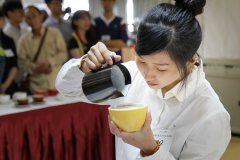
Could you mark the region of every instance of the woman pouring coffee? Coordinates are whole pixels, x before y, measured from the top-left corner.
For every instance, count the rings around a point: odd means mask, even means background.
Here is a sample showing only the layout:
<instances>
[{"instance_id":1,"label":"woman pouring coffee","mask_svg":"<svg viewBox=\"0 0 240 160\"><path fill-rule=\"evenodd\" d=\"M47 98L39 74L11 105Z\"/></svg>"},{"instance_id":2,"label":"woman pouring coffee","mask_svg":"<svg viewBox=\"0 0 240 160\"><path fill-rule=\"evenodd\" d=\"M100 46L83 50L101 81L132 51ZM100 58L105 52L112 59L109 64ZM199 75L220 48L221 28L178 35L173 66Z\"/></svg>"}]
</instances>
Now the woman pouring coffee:
<instances>
[{"instance_id":1,"label":"woman pouring coffee","mask_svg":"<svg viewBox=\"0 0 240 160\"><path fill-rule=\"evenodd\" d=\"M204 76L202 61L196 52L200 45L202 38L201 28L195 16L202 13L206 0L176 0L175 5L162 3L152 8L143 18L139 26L137 35L136 52L136 57L135 61L127 62L122 64L130 71L132 82L128 89L127 96L106 101L110 105L135 102L147 104L149 112L143 126L140 131L132 132L125 132L120 129L109 118L109 126L111 131L116 137L116 160L133 160L137 159L150 160L216 160L220 159L226 148L231 138L230 121L230 117L214 90ZM114 53L109 51L104 44L100 42L93 46L85 57L71 60L64 65L58 75L56 82L56 86L60 93L70 96L79 96L83 101L88 102L85 97L82 91L81 80L86 73L99 69L104 64L112 65L113 62L110 55L114 55L115 61L119 61L121 58Z\"/></svg>"}]
</instances>

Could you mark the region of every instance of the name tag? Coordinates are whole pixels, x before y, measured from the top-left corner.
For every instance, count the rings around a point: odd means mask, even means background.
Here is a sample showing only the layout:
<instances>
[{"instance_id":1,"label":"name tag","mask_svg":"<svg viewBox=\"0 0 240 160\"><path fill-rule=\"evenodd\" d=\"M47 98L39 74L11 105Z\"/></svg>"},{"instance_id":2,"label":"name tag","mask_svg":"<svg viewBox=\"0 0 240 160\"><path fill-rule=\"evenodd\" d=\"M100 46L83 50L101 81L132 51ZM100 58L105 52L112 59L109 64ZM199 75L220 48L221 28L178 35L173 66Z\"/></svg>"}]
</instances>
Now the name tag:
<instances>
[{"instance_id":1,"label":"name tag","mask_svg":"<svg viewBox=\"0 0 240 160\"><path fill-rule=\"evenodd\" d=\"M14 54L11 49L8 49L4 50L5 57L9 57L8 58L14 57Z\"/></svg>"},{"instance_id":2,"label":"name tag","mask_svg":"<svg viewBox=\"0 0 240 160\"><path fill-rule=\"evenodd\" d=\"M102 41L109 41L110 39L110 35L102 35L101 38Z\"/></svg>"},{"instance_id":3,"label":"name tag","mask_svg":"<svg viewBox=\"0 0 240 160\"><path fill-rule=\"evenodd\" d=\"M155 128L157 129L153 129L154 139L155 137L155 139L160 141L161 147L162 147L166 150L169 151L172 144L172 143L174 136L174 130L172 129L163 129Z\"/></svg>"}]
</instances>

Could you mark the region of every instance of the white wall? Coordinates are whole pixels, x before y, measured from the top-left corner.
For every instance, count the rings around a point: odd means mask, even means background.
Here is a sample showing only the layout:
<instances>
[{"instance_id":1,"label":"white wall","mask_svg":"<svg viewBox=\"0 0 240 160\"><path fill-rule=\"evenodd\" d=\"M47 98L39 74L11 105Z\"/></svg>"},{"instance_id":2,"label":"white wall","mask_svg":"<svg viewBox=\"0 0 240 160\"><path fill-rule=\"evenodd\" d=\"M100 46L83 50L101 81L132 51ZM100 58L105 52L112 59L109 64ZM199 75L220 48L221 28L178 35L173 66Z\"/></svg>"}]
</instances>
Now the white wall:
<instances>
[{"instance_id":1,"label":"white wall","mask_svg":"<svg viewBox=\"0 0 240 160\"><path fill-rule=\"evenodd\" d=\"M205 58L226 59L240 59L240 17L239 19L240 12L239 8L240 8L240 0L207 0L207 3L205 7L203 15L199 18L201 22L203 29L203 42L201 47L199 51L201 55Z\"/></svg>"},{"instance_id":2,"label":"white wall","mask_svg":"<svg viewBox=\"0 0 240 160\"><path fill-rule=\"evenodd\" d=\"M101 5L101 1L99 0L89 0L89 10L93 17L96 17L102 14L103 10ZM126 18L126 6L127 0L117 0L114 8L114 12L115 14L120 16L124 18L125 20Z\"/></svg>"},{"instance_id":3,"label":"white wall","mask_svg":"<svg viewBox=\"0 0 240 160\"><path fill-rule=\"evenodd\" d=\"M199 20L203 30L203 41L200 47L199 51L200 55L204 58L223 59L240 59L240 17L239 19L240 11L240 0L207 0L206 6L205 6L203 14L197 17ZM139 14L134 16L140 16L144 13L150 8L160 2L167 2L171 0L147 0L149 1L140 0L134 0L136 10L133 12L136 14ZM172 0L170 1L173 3L175 2Z\"/></svg>"},{"instance_id":4,"label":"white wall","mask_svg":"<svg viewBox=\"0 0 240 160\"><path fill-rule=\"evenodd\" d=\"M33 5L31 4L45 3L44 0L22 0L23 5L25 6L30 4Z\"/></svg>"}]
</instances>

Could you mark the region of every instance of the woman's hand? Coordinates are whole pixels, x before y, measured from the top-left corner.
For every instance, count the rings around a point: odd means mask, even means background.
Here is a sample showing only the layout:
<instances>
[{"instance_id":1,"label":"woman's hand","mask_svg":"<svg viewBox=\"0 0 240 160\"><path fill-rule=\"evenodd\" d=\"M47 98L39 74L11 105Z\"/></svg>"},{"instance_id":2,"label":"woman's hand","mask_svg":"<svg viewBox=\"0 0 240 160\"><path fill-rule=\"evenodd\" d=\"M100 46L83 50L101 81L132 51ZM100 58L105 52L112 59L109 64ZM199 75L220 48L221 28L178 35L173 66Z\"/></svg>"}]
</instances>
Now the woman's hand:
<instances>
[{"instance_id":1,"label":"woman's hand","mask_svg":"<svg viewBox=\"0 0 240 160\"><path fill-rule=\"evenodd\" d=\"M144 124L140 131L134 132L131 133L122 131L115 125L113 121L112 122L109 116L108 120L109 118L109 125L111 133L121 138L124 142L136 147L143 151L145 153L152 153L152 152L156 146L157 145L154 139L152 131L150 126L151 122L151 117L150 113L148 113Z\"/></svg>"},{"instance_id":2,"label":"woman's hand","mask_svg":"<svg viewBox=\"0 0 240 160\"><path fill-rule=\"evenodd\" d=\"M91 70L96 70L100 68L108 65L112 65L113 64L112 55L114 59L116 63L117 62L121 60L121 56L115 54L117 53L113 52L112 52L108 50L104 43L100 42L97 43L97 44L91 47L91 48L84 59L83 60L80 69L85 73L93 71Z\"/></svg>"},{"instance_id":3,"label":"woman's hand","mask_svg":"<svg viewBox=\"0 0 240 160\"><path fill-rule=\"evenodd\" d=\"M52 72L52 69L51 65L47 62L42 62L44 63L40 63L34 70L34 72L39 73L41 73L48 74Z\"/></svg>"}]
</instances>

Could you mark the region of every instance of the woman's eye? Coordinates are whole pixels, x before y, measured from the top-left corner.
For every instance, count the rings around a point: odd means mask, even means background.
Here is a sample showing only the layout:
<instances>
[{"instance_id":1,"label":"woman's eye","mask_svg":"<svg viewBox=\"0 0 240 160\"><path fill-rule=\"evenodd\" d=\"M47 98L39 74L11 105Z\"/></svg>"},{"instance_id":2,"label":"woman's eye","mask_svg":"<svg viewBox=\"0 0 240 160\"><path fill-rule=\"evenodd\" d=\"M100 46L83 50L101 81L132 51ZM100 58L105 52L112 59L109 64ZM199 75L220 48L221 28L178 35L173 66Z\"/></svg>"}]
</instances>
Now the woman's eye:
<instances>
[{"instance_id":1,"label":"woman's eye","mask_svg":"<svg viewBox=\"0 0 240 160\"><path fill-rule=\"evenodd\" d=\"M157 70L162 72L167 71L166 69L157 68Z\"/></svg>"},{"instance_id":2,"label":"woman's eye","mask_svg":"<svg viewBox=\"0 0 240 160\"><path fill-rule=\"evenodd\" d=\"M146 63L144 61L138 60L139 63Z\"/></svg>"}]
</instances>

